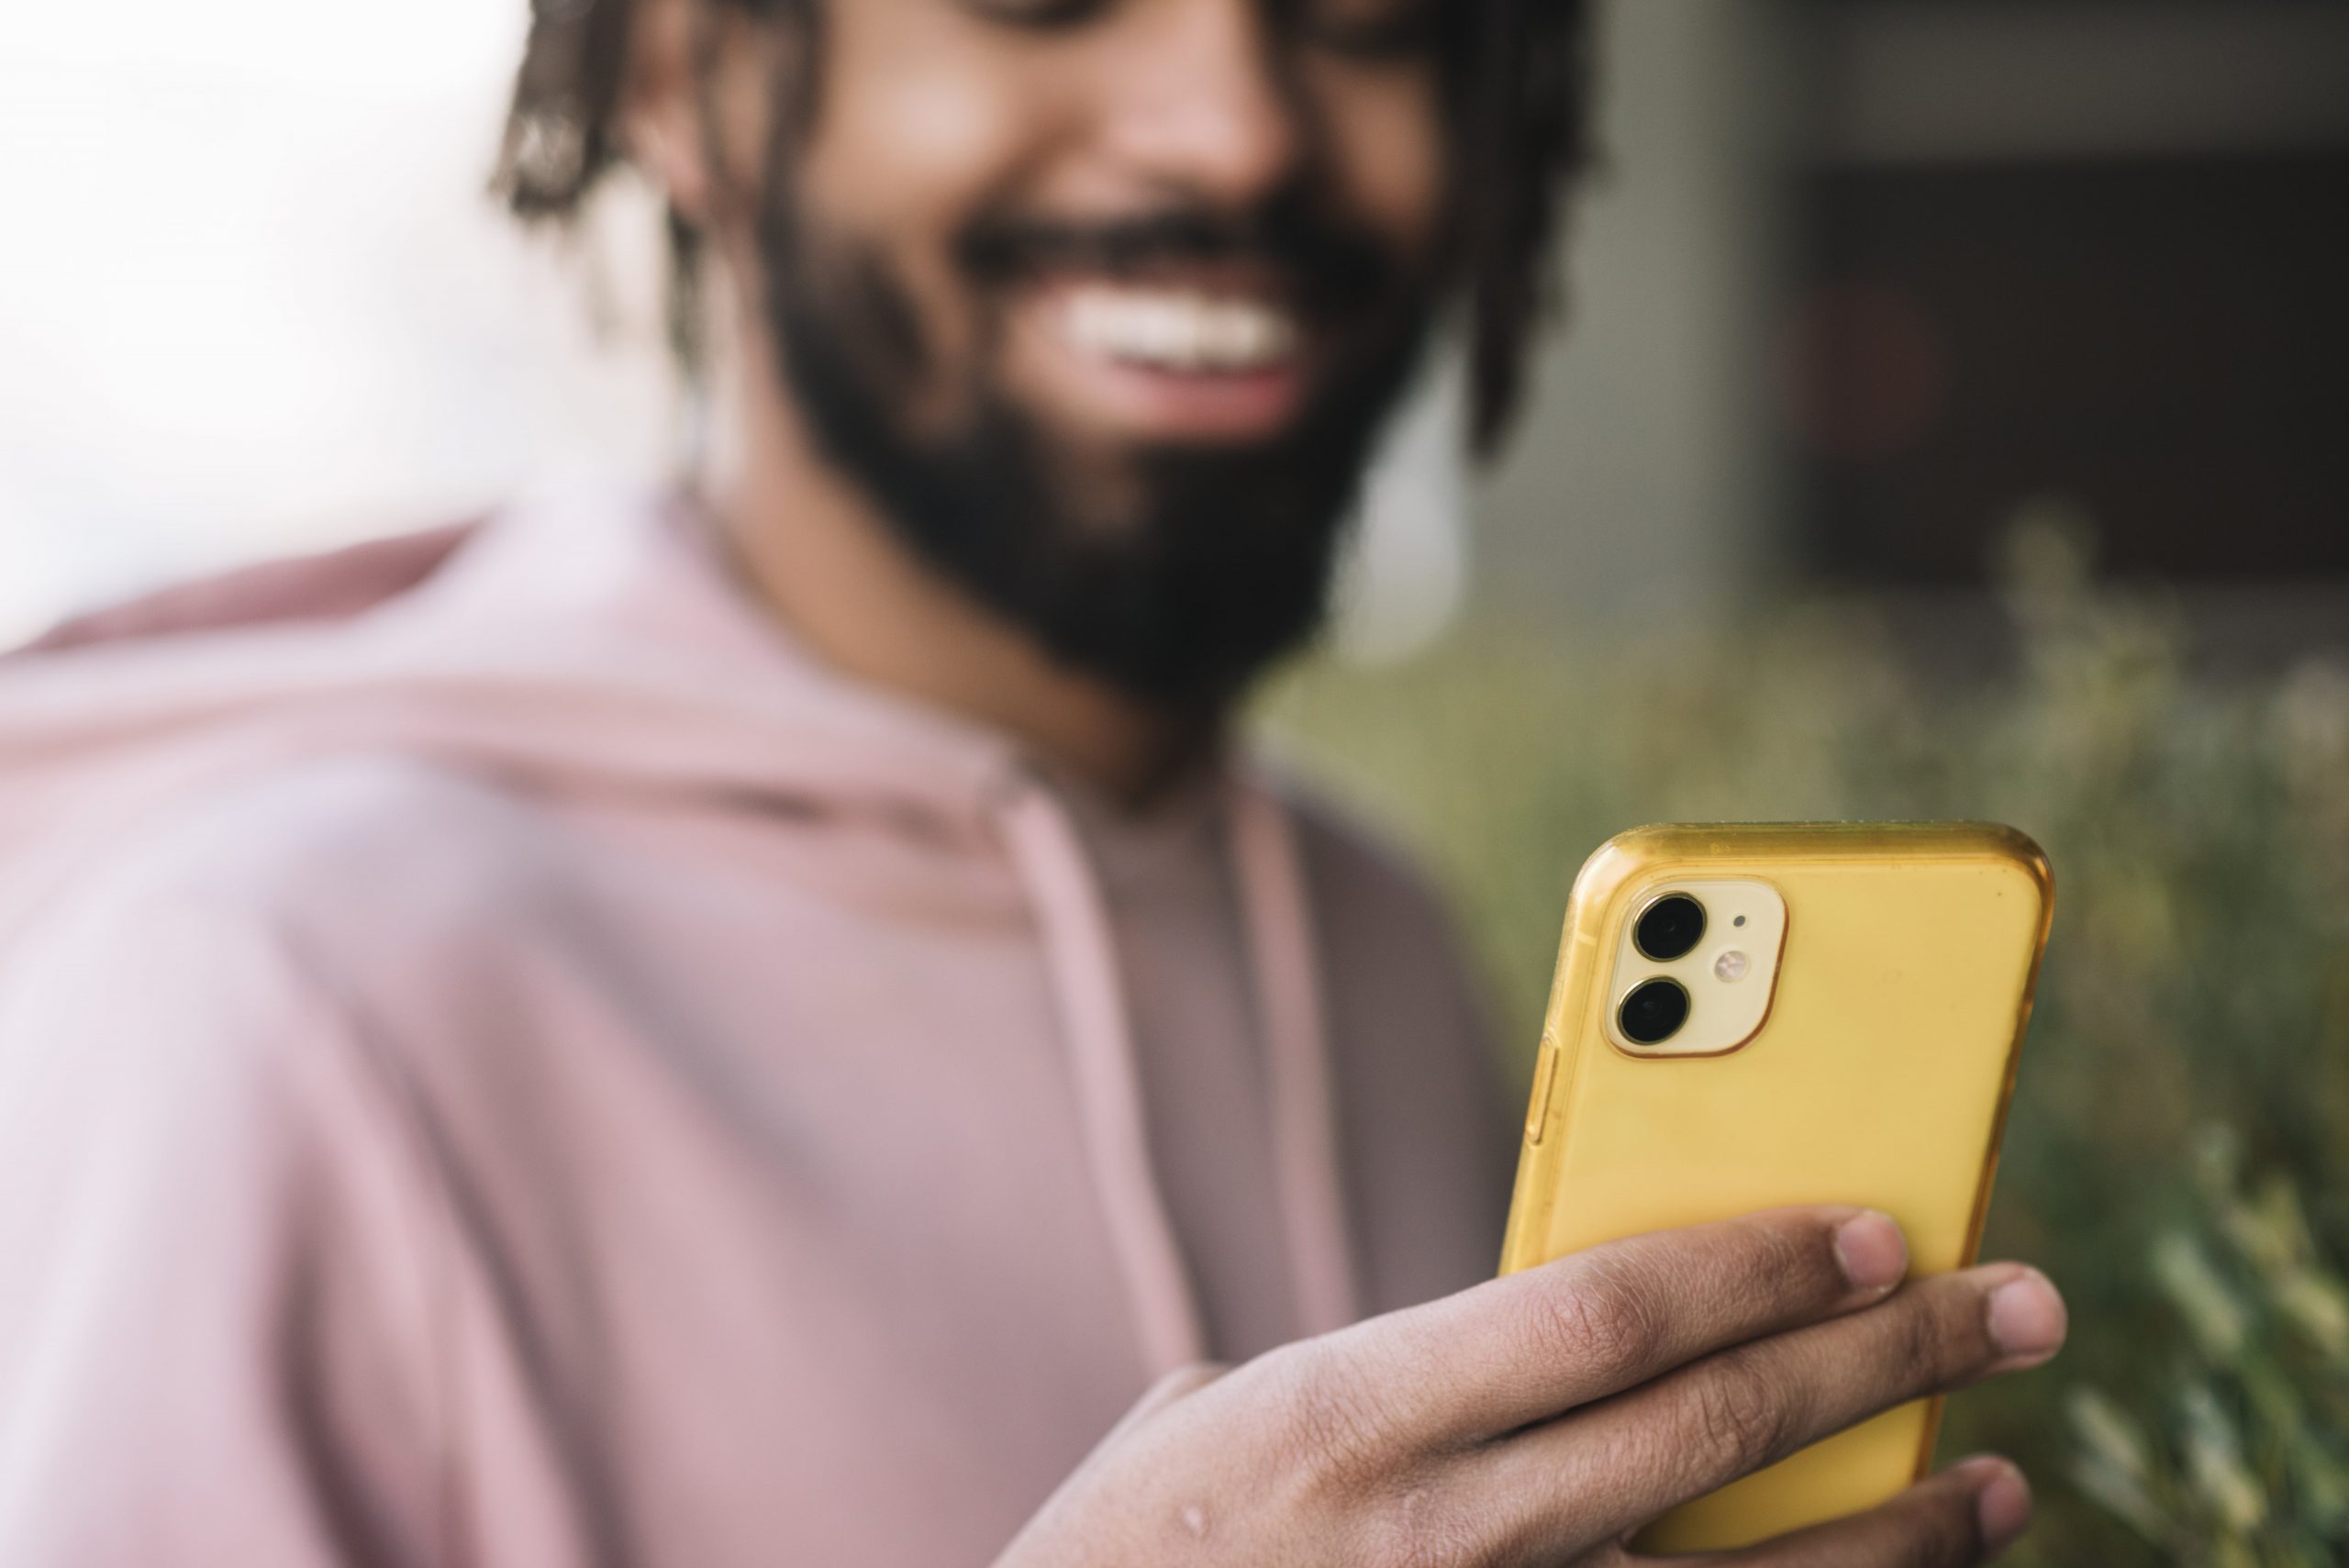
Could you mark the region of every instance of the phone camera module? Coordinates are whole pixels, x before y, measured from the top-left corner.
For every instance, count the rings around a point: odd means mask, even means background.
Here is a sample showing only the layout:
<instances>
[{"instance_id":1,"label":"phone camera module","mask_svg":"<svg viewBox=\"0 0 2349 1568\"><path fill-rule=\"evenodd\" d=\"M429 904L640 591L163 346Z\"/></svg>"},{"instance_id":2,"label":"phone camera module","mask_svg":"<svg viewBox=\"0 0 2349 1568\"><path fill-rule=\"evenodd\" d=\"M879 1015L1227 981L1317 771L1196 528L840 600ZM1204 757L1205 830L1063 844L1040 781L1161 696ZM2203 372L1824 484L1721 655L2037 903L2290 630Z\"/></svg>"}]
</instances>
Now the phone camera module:
<instances>
[{"instance_id":1,"label":"phone camera module","mask_svg":"<svg viewBox=\"0 0 2349 1568\"><path fill-rule=\"evenodd\" d=\"M1704 906L1694 898L1683 894L1674 894L1656 900L1640 916L1634 929L1634 945L1642 955L1656 962L1673 962L1695 950L1706 932L1708 920Z\"/></svg>"},{"instance_id":2,"label":"phone camera module","mask_svg":"<svg viewBox=\"0 0 2349 1568\"><path fill-rule=\"evenodd\" d=\"M1619 1024L1624 1038L1640 1046L1656 1046L1669 1040L1686 1025L1692 1010L1688 991L1674 980L1659 978L1649 981L1633 989L1625 998L1619 1013Z\"/></svg>"}]
</instances>

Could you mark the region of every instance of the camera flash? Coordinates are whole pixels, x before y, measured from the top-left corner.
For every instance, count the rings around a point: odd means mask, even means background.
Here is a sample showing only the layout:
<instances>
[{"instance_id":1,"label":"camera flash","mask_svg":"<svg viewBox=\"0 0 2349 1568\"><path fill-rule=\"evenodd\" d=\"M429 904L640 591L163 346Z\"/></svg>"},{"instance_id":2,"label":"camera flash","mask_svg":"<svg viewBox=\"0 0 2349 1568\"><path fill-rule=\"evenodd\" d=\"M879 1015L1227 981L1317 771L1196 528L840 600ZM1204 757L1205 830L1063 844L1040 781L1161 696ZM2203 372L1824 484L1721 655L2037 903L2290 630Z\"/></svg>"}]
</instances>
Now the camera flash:
<instances>
[{"instance_id":1,"label":"camera flash","mask_svg":"<svg viewBox=\"0 0 2349 1568\"><path fill-rule=\"evenodd\" d=\"M1721 953L1716 960L1714 970L1717 978L1725 983L1735 983L1744 978L1749 972L1750 961L1746 953L1732 950Z\"/></svg>"}]
</instances>

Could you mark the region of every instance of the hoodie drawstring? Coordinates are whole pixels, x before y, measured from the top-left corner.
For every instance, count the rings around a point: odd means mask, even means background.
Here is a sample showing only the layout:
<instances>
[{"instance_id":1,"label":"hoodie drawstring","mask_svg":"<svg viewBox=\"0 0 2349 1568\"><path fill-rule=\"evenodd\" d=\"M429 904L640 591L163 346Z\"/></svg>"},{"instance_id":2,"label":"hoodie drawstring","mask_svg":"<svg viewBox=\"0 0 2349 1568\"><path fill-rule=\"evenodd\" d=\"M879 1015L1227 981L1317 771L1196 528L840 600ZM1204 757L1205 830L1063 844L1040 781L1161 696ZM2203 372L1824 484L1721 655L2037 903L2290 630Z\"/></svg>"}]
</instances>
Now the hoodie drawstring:
<instances>
[{"instance_id":1,"label":"hoodie drawstring","mask_svg":"<svg viewBox=\"0 0 2349 1568\"><path fill-rule=\"evenodd\" d=\"M1207 1358L1210 1352L1195 1284L1152 1160L1137 1043L1108 899L1071 815L1048 786L1031 780L1011 793L997 809L1005 839L1037 913L1071 1063L1086 1156L1151 1377ZM1253 964L1260 1033L1266 1052L1278 1193L1298 1311L1308 1334L1342 1327L1356 1316L1356 1296L1339 1159L1337 1121L1309 895L1291 820L1284 805L1262 785L1235 779L1229 792L1233 866Z\"/></svg>"},{"instance_id":2,"label":"hoodie drawstring","mask_svg":"<svg viewBox=\"0 0 2349 1568\"><path fill-rule=\"evenodd\" d=\"M1013 794L999 814L1006 839L1036 910L1068 1049L1085 1151L1151 1379L1207 1358L1208 1345L1198 1300L1151 1159L1133 1029L1106 899L1072 819L1046 786L1031 783Z\"/></svg>"},{"instance_id":3,"label":"hoodie drawstring","mask_svg":"<svg viewBox=\"0 0 2349 1568\"><path fill-rule=\"evenodd\" d=\"M1279 1187L1298 1309L1306 1333L1318 1334L1345 1327L1361 1315L1344 1191L1339 1111L1330 1056L1319 951L1308 883L1292 811L1268 786L1234 773L1229 788L1233 862L1255 973L1261 1032L1268 1057Z\"/></svg>"}]
</instances>

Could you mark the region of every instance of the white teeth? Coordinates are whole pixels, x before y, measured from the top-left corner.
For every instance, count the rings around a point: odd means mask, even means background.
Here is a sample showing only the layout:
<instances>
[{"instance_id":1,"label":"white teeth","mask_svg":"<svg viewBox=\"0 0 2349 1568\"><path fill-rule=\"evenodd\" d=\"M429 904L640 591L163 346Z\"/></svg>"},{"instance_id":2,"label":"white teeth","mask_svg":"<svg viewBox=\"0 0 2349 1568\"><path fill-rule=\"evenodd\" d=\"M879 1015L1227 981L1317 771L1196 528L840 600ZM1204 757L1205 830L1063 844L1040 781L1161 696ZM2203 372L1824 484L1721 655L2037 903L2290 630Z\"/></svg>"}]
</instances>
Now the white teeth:
<instances>
[{"instance_id":1,"label":"white teeth","mask_svg":"<svg viewBox=\"0 0 2349 1568\"><path fill-rule=\"evenodd\" d=\"M1081 350L1127 363L1179 372L1232 373L1264 370L1288 361L1296 352L1301 334L1293 315L1276 306L1197 294L1124 288L1091 287L1074 291L1067 299L1063 319L1071 342Z\"/></svg>"}]
</instances>

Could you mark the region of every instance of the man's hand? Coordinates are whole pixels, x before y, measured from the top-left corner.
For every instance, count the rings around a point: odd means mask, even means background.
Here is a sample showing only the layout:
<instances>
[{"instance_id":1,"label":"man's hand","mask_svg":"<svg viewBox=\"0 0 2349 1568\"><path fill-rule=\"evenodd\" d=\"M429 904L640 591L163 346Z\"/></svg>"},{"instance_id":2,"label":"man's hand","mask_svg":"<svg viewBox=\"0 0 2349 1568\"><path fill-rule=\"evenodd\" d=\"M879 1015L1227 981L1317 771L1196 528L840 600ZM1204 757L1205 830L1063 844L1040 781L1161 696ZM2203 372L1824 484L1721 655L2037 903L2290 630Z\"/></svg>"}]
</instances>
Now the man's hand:
<instances>
[{"instance_id":1,"label":"man's hand","mask_svg":"<svg viewBox=\"0 0 2349 1568\"><path fill-rule=\"evenodd\" d=\"M1118 1427L1015 1541L997 1568L1149 1568L1161 1563L1450 1567L1627 1563L1629 1535L1662 1514L1895 1405L2045 1362L2065 1338L2065 1307L2036 1272L2008 1262L1901 1284L1906 1246L1890 1219L1867 1210L1807 1207L1626 1240L1266 1355L1234 1370L1194 1369L1165 1381ZM2027 1486L2006 1461L1980 1458L1943 1472L1876 1510L1709 1562L1768 1568L1935 1568L1986 1562L2019 1535L2031 1511Z\"/></svg>"}]
</instances>

